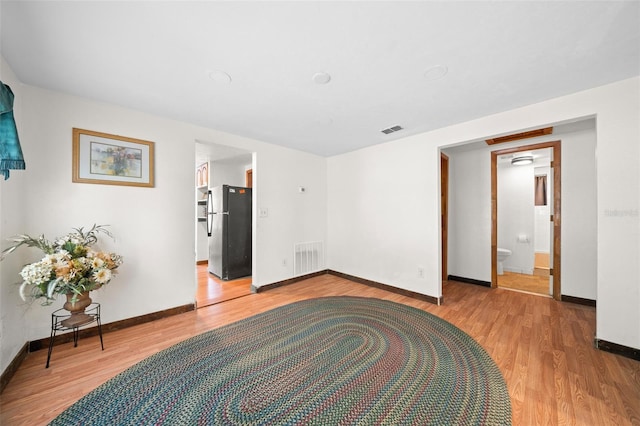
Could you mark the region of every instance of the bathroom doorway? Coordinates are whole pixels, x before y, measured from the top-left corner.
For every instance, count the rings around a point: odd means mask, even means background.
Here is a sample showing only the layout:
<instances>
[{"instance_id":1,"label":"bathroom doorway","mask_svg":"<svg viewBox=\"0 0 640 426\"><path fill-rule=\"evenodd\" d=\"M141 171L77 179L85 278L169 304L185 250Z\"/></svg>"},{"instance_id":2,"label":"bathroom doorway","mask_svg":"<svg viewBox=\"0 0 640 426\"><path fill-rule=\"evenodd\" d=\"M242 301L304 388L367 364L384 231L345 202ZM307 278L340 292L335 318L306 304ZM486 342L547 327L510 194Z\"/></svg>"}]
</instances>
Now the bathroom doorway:
<instances>
[{"instance_id":1,"label":"bathroom doorway","mask_svg":"<svg viewBox=\"0 0 640 426\"><path fill-rule=\"evenodd\" d=\"M551 295L555 300L560 300L560 246L561 242L560 223L561 164L560 141L554 141L505 149L491 152L492 234L491 238L492 254L491 286L517 289L534 293ZM526 180L528 186L521 191L503 192L505 197L515 195L524 200L520 213L517 208L509 210L502 209L502 213L524 215L524 226L522 221L511 226L501 227L498 204L499 168L515 167L522 162L528 163L528 169L520 168L517 175ZM548 151L549 162L540 161L545 155ZM539 162L536 168L536 156ZM508 182L513 183L511 177ZM499 234L502 227L503 233Z\"/></svg>"}]
</instances>

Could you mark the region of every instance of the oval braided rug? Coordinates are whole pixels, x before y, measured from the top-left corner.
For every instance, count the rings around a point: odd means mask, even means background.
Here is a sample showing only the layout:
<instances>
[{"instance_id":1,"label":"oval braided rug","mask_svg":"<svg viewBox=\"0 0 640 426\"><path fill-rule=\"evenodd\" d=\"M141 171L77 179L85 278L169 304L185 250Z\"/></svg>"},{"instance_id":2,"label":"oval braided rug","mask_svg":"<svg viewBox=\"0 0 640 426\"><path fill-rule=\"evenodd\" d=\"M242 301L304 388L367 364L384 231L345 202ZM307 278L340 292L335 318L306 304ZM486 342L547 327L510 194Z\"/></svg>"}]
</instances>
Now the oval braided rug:
<instances>
[{"instance_id":1,"label":"oval braided rug","mask_svg":"<svg viewBox=\"0 0 640 426\"><path fill-rule=\"evenodd\" d=\"M327 425L350 424L375 425L506 425L511 424L511 405L505 382L497 366L480 345L457 327L433 315L405 305L377 299L352 297L327 297L293 303L196 336L160 352L131 367L91 392L54 419L52 425L284 425L310 424Z\"/></svg>"}]
</instances>

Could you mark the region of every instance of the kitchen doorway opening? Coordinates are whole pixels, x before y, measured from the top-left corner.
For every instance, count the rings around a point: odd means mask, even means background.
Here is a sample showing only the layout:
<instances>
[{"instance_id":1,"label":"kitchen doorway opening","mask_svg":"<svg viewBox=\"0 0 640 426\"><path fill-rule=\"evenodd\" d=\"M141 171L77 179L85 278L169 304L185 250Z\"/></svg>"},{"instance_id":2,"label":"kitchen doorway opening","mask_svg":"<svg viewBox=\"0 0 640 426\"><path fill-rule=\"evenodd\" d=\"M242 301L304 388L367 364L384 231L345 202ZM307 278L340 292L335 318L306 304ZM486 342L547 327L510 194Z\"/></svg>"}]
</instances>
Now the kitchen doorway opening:
<instances>
[{"instance_id":1,"label":"kitchen doorway opening","mask_svg":"<svg viewBox=\"0 0 640 426\"><path fill-rule=\"evenodd\" d=\"M207 178L201 171L201 180L196 182L196 223L195 238L196 266L195 271L196 283L195 300L197 309L251 294L255 257L255 212L256 188L253 172L255 168L256 154L248 151L220 144L196 141L196 170L208 170Z\"/></svg>"}]
</instances>

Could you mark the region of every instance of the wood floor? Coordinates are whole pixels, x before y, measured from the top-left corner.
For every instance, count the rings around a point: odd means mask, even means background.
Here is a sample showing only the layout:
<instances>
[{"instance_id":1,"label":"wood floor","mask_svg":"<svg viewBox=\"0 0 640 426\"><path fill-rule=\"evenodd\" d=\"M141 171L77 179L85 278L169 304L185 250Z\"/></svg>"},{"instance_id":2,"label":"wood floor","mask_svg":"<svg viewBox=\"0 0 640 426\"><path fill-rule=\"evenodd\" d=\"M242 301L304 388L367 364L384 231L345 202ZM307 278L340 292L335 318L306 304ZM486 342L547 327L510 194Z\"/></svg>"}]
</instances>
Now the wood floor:
<instances>
[{"instance_id":1,"label":"wood floor","mask_svg":"<svg viewBox=\"0 0 640 426\"><path fill-rule=\"evenodd\" d=\"M196 266L198 283L198 288L196 296L196 306L199 308L226 301L251 294L252 277L246 277L229 281L224 281L209 273L207 264L200 264Z\"/></svg>"},{"instance_id":2,"label":"wood floor","mask_svg":"<svg viewBox=\"0 0 640 426\"><path fill-rule=\"evenodd\" d=\"M529 292L542 295L550 296L549 280L549 276L529 275L505 271L503 275L498 275L498 287Z\"/></svg>"},{"instance_id":3,"label":"wood floor","mask_svg":"<svg viewBox=\"0 0 640 426\"><path fill-rule=\"evenodd\" d=\"M0 425L43 425L82 396L126 368L156 352L189 337L272 308L296 301L315 297L345 295L381 298L407 304L434 314L456 325L480 343L495 361L504 375L511 396L514 425L640 425L640 362L594 349L595 309L518 292L453 282L443 284L444 305L438 306L329 275L323 275L312 279L235 299L164 319L104 334L105 351L100 351L98 337L81 339L76 349L70 343L54 348L51 368L45 369L46 351L38 351L28 356L0 397Z\"/></svg>"}]
</instances>

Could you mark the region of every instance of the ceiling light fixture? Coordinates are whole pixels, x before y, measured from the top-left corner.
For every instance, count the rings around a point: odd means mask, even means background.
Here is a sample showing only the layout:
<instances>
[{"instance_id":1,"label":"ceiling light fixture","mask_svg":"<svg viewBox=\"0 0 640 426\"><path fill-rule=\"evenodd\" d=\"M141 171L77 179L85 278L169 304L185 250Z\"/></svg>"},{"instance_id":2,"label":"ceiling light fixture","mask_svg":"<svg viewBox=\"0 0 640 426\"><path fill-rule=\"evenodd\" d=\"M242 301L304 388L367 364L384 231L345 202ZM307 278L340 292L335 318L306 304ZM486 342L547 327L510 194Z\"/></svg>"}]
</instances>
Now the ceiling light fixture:
<instances>
[{"instance_id":1,"label":"ceiling light fixture","mask_svg":"<svg viewBox=\"0 0 640 426\"><path fill-rule=\"evenodd\" d=\"M319 72L315 74L314 74L312 78L312 79L316 84L320 84L321 85L329 83L331 79L331 75L325 72Z\"/></svg>"},{"instance_id":2,"label":"ceiling light fixture","mask_svg":"<svg viewBox=\"0 0 640 426\"><path fill-rule=\"evenodd\" d=\"M511 164L514 165L523 165L532 164L534 159L532 155L526 155L522 156L516 157L511 160Z\"/></svg>"}]
</instances>

